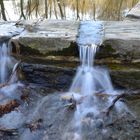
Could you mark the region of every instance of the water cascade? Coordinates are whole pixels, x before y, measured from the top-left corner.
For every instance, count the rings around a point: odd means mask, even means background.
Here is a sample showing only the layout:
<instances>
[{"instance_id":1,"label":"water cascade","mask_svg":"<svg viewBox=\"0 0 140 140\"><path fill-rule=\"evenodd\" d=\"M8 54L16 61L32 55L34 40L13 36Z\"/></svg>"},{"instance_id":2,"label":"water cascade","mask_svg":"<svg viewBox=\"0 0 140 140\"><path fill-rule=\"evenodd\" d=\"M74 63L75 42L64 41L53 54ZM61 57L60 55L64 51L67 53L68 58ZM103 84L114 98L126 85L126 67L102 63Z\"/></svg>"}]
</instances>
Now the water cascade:
<instances>
[{"instance_id":1,"label":"water cascade","mask_svg":"<svg viewBox=\"0 0 140 140\"><path fill-rule=\"evenodd\" d=\"M17 88L17 87L21 85L18 81L17 75L17 71L16 70L18 66L18 63L16 63L16 60L12 57L10 55L11 48L9 44L8 46L8 43L4 42L5 43L1 43L0 48L0 85L1 85L0 89L0 93L4 95L4 97L16 98L18 97L14 95L19 93L15 92Z\"/></svg>"},{"instance_id":2,"label":"water cascade","mask_svg":"<svg viewBox=\"0 0 140 140\"><path fill-rule=\"evenodd\" d=\"M69 92L66 94L71 96L76 102L76 107L74 115L74 118L71 124L72 124L71 129L70 127L64 138L70 140L70 139L77 140L85 140L89 139L89 133L90 131L95 129L97 123L102 124L103 120L101 116L101 112L111 103L113 98L111 97L116 94L117 94L112 85L109 74L107 70L107 69L96 66L93 65L95 56L98 49L98 45L100 45L102 41L103 36L102 29L102 25L97 22L86 22L88 23L81 24L80 33L80 35L77 41L79 45L79 49L80 61L81 63L77 70L77 72L69 91ZM99 94L106 94L109 96L106 98L98 97L101 95ZM115 107L120 106L120 102L117 103ZM69 133L73 133L70 137Z\"/></svg>"},{"instance_id":3,"label":"water cascade","mask_svg":"<svg viewBox=\"0 0 140 140\"><path fill-rule=\"evenodd\" d=\"M11 60L10 55L9 56L10 51L6 44L7 43L2 43L0 47L0 83L6 82L6 81L8 77L8 68L11 64Z\"/></svg>"}]
</instances>

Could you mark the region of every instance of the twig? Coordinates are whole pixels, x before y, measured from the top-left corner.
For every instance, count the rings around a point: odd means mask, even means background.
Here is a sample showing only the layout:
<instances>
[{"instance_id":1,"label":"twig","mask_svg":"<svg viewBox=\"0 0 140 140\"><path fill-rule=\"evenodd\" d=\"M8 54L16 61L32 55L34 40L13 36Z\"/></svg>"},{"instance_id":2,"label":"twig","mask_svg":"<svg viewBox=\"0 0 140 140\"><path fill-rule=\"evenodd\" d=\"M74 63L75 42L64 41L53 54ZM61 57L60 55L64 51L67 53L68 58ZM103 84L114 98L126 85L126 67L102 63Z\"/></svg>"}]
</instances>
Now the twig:
<instances>
[{"instance_id":1,"label":"twig","mask_svg":"<svg viewBox=\"0 0 140 140\"><path fill-rule=\"evenodd\" d=\"M18 135L18 130L16 129L12 129L0 128L0 132L2 132L6 134L7 135L11 135L9 136L14 135Z\"/></svg>"},{"instance_id":2,"label":"twig","mask_svg":"<svg viewBox=\"0 0 140 140\"><path fill-rule=\"evenodd\" d=\"M126 97L127 96L129 95L125 93L124 93L122 94L121 94L117 96L116 97L112 102L112 104L107 108L106 115L108 116L110 112L113 108L114 107L116 102L122 98Z\"/></svg>"},{"instance_id":3,"label":"twig","mask_svg":"<svg viewBox=\"0 0 140 140\"><path fill-rule=\"evenodd\" d=\"M112 101L112 103L107 109L107 111L105 111L106 115L109 115L110 111L112 110L116 103L118 101L122 98L128 99L127 98L131 97L131 101L133 96L133 98L140 98L139 95L140 97L140 90L133 91L131 90L127 90L129 91L126 91L123 93L115 96L117 97Z\"/></svg>"},{"instance_id":4,"label":"twig","mask_svg":"<svg viewBox=\"0 0 140 140\"><path fill-rule=\"evenodd\" d=\"M40 128L43 122L43 120L41 118L39 119L38 120L33 122L30 124L29 123L25 124L27 129L28 128L29 128L31 132L36 130Z\"/></svg>"}]
</instances>

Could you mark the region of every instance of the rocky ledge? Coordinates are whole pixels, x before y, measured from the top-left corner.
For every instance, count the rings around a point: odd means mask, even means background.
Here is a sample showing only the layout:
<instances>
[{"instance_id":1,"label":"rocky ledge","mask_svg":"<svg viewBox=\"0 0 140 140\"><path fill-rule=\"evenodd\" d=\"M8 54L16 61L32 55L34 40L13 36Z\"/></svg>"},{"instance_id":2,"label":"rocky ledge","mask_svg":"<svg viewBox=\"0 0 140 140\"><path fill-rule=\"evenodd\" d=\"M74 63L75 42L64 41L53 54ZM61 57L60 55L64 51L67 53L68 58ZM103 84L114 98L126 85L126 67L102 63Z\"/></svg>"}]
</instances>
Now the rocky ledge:
<instances>
[{"instance_id":1,"label":"rocky ledge","mask_svg":"<svg viewBox=\"0 0 140 140\"><path fill-rule=\"evenodd\" d=\"M140 46L139 48L140 41L139 22L124 21L122 22L103 22L99 24L104 25L104 36L102 36L103 45L100 47L95 60L96 65L101 65L105 66L105 65L109 67L112 79L116 86L126 88L140 88L139 81L140 83L140 69L139 71L140 63ZM37 78L37 73L43 73L43 75L51 75L54 73L59 75L60 72L55 72L56 68L59 71L59 67L63 69L70 69L73 74L73 70L79 65L79 56L78 47L76 43L76 37L78 33L79 22L77 25L77 22L73 32L73 36L70 40L66 37L62 37L65 41L71 43L68 45L64 45L55 43L56 38L51 37L52 42L46 41L49 37L44 38L45 42L39 39L37 43L35 43L34 37L28 38L28 34L37 34L34 32L28 33L20 37L19 38L20 51L20 55L15 55L17 59L21 59L28 64L31 69L34 69L35 64L40 64L45 65L46 69L52 66L51 71L41 70L38 66L38 70L36 67L36 73L29 71L24 66L23 69L26 74L32 76L29 78L34 79L35 74L36 79L42 79L42 81L46 81L46 77L38 74L39 77ZM65 21L63 27L63 21L59 21L61 24L61 28L65 27L65 24L71 26L71 24ZM40 42L41 48L45 50L39 49L38 44L36 47L32 47L31 43L37 44ZM42 31L46 27L42 25L41 27L36 25L36 30L41 30L38 28L43 28ZM51 29L50 29L53 33L60 29L56 27ZM57 25L57 21L53 21L53 24ZM70 79L67 81L72 81L73 75ZM49 45L48 48L43 45ZM59 38L58 34L54 34ZM45 30L50 30L46 28ZM42 42L46 44L41 44Z\"/></svg>"},{"instance_id":2,"label":"rocky ledge","mask_svg":"<svg viewBox=\"0 0 140 140\"><path fill-rule=\"evenodd\" d=\"M86 26L87 21L81 22L76 21L56 20L49 20L41 21L22 21L9 23L1 22L0 24L0 28L7 27L4 32L4 36L2 32L0 34L1 42L10 38L10 43L13 45L12 54L16 59L21 60L25 63L22 64L28 63L30 69L34 69L35 65L38 64L44 65L47 67L53 66L50 72L49 70L44 71L38 67L35 71L35 73L30 71L26 66L27 65L23 66L23 70L34 82L34 74L37 80L41 78L41 80L45 82L46 79L44 75L56 73L55 68L59 70L58 66L63 69L75 69L79 64L79 54L78 50L77 37L83 32L80 32L81 24L85 24ZM119 87L128 88L140 88L139 82L140 82L140 49L140 27L138 21L130 21L124 20L126 21L115 22L117 21L107 22L101 22L103 29L101 30L102 34L101 38L98 40L102 40L102 44L99 48L96 58L95 63L98 65L108 66L111 72L112 81ZM88 31L94 30L87 26ZM86 34L86 38L89 34L86 32L83 33ZM38 84L40 84L39 80L38 80ZM73 77L72 75L70 82ZM37 83L36 79L35 82Z\"/></svg>"}]
</instances>

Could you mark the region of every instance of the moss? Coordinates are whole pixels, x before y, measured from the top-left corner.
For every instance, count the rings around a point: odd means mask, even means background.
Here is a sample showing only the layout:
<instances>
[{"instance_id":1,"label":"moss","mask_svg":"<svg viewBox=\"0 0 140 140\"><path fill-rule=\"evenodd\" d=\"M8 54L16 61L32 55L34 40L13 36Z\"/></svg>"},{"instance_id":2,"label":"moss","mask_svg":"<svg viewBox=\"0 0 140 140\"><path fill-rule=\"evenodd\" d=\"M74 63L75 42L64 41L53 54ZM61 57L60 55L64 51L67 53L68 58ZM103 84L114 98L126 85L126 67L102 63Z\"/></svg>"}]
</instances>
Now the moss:
<instances>
[{"instance_id":1,"label":"moss","mask_svg":"<svg viewBox=\"0 0 140 140\"><path fill-rule=\"evenodd\" d=\"M62 49L64 50L56 51L51 51L45 54L48 56L50 55L59 56L79 56L78 46L76 42L71 42L70 46L67 48Z\"/></svg>"},{"instance_id":2,"label":"moss","mask_svg":"<svg viewBox=\"0 0 140 140\"><path fill-rule=\"evenodd\" d=\"M34 55L43 56L42 52L41 54L40 52L37 48L36 50L37 46L36 48L34 43L34 46L30 47L26 46L24 46L21 44L20 43L21 48L20 46L20 52L24 55L31 55L36 56Z\"/></svg>"},{"instance_id":3,"label":"moss","mask_svg":"<svg viewBox=\"0 0 140 140\"><path fill-rule=\"evenodd\" d=\"M97 56L95 57L100 58L114 57L115 58L119 56L116 54L116 50L112 48L113 47L109 44L105 44L104 46L100 46L100 51L97 52Z\"/></svg>"},{"instance_id":4,"label":"moss","mask_svg":"<svg viewBox=\"0 0 140 140\"><path fill-rule=\"evenodd\" d=\"M131 77L132 75L135 80L139 80L140 82L140 72L133 72L131 75ZM140 86L140 85L139 84L139 86Z\"/></svg>"},{"instance_id":5,"label":"moss","mask_svg":"<svg viewBox=\"0 0 140 140\"><path fill-rule=\"evenodd\" d=\"M47 56L51 56L49 55L54 56L79 56L78 47L76 42L63 41L58 39L57 42L60 42L57 47L56 42L53 48L51 45L53 41L54 40L49 40L48 43L46 40L46 43L49 45L43 47L43 44L45 44L45 41L42 45L38 44L39 41L37 40L33 41L35 42L30 42L30 40L26 42L23 41L25 40L20 40L20 44L19 42L20 47L20 51L22 55L40 56L44 57ZM14 48L16 47L13 42L13 51L14 53L16 49ZM41 41L39 42L41 43ZM64 43L64 47L63 45ZM27 45L24 45L25 44Z\"/></svg>"},{"instance_id":6,"label":"moss","mask_svg":"<svg viewBox=\"0 0 140 140\"><path fill-rule=\"evenodd\" d=\"M111 44L106 44L104 48L105 50L106 51L112 53L116 52L116 50L112 48Z\"/></svg>"},{"instance_id":7,"label":"moss","mask_svg":"<svg viewBox=\"0 0 140 140\"><path fill-rule=\"evenodd\" d=\"M112 63L114 64L107 64L110 69L113 70L125 70L138 69L140 68L140 63L136 64L116 64Z\"/></svg>"}]
</instances>

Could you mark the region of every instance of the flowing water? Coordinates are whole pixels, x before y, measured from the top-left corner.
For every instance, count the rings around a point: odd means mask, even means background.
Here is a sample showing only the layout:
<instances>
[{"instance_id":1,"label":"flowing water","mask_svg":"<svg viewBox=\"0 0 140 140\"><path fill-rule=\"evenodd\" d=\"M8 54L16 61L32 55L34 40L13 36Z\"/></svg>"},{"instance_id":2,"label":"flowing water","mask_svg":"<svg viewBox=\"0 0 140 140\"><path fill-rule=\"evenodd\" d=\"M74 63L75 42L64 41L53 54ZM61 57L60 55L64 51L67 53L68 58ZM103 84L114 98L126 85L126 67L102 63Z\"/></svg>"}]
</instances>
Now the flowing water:
<instances>
[{"instance_id":1,"label":"flowing water","mask_svg":"<svg viewBox=\"0 0 140 140\"><path fill-rule=\"evenodd\" d=\"M9 43L3 42L5 43L1 43L0 48L0 84L5 86L0 88L0 93L2 94L6 97L15 98L19 98L20 95L16 95L18 94L16 91L18 86L22 86L21 85L18 81L17 72L15 70L18 64L15 59L10 56L11 49L10 45L7 44Z\"/></svg>"},{"instance_id":2,"label":"flowing water","mask_svg":"<svg viewBox=\"0 0 140 140\"><path fill-rule=\"evenodd\" d=\"M8 68L11 64L12 63L11 60L10 56L10 52L9 48L8 48L6 43L2 43L0 47L0 83L6 82L6 81L8 77Z\"/></svg>"},{"instance_id":3,"label":"flowing water","mask_svg":"<svg viewBox=\"0 0 140 140\"><path fill-rule=\"evenodd\" d=\"M69 136L67 132L64 138L65 139L71 140L69 139L77 140L88 139L86 136L86 132L89 133L88 130L90 131L95 128L94 123L95 125L98 121L101 123L103 122L102 115L103 110L107 108L113 100L113 96L117 94L117 93L113 87L109 74L107 70L107 69L95 66L94 65L94 60L98 46L101 43L103 35L102 31L102 27L101 23L97 22L89 22L82 24L81 25L81 32L84 33L80 35L77 41L79 45L79 52L81 65L78 67L76 75L74 79L71 87L68 93L67 94L71 96L76 102L76 109L74 114L74 118L72 122L72 127L69 131L73 131L73 136ZM121 111L121 109L124 105L120 102L119 101L116 105L116 110L118 107L118 111ZM88 27L90 31L91 32L84 32L88 30L84 27ZM108 97L103 98L99 95L104 96L104 95ZM88 127L86 126L88 123ZM87 128L90 127L89 129Z\"/></svg>"}]
</instances>

